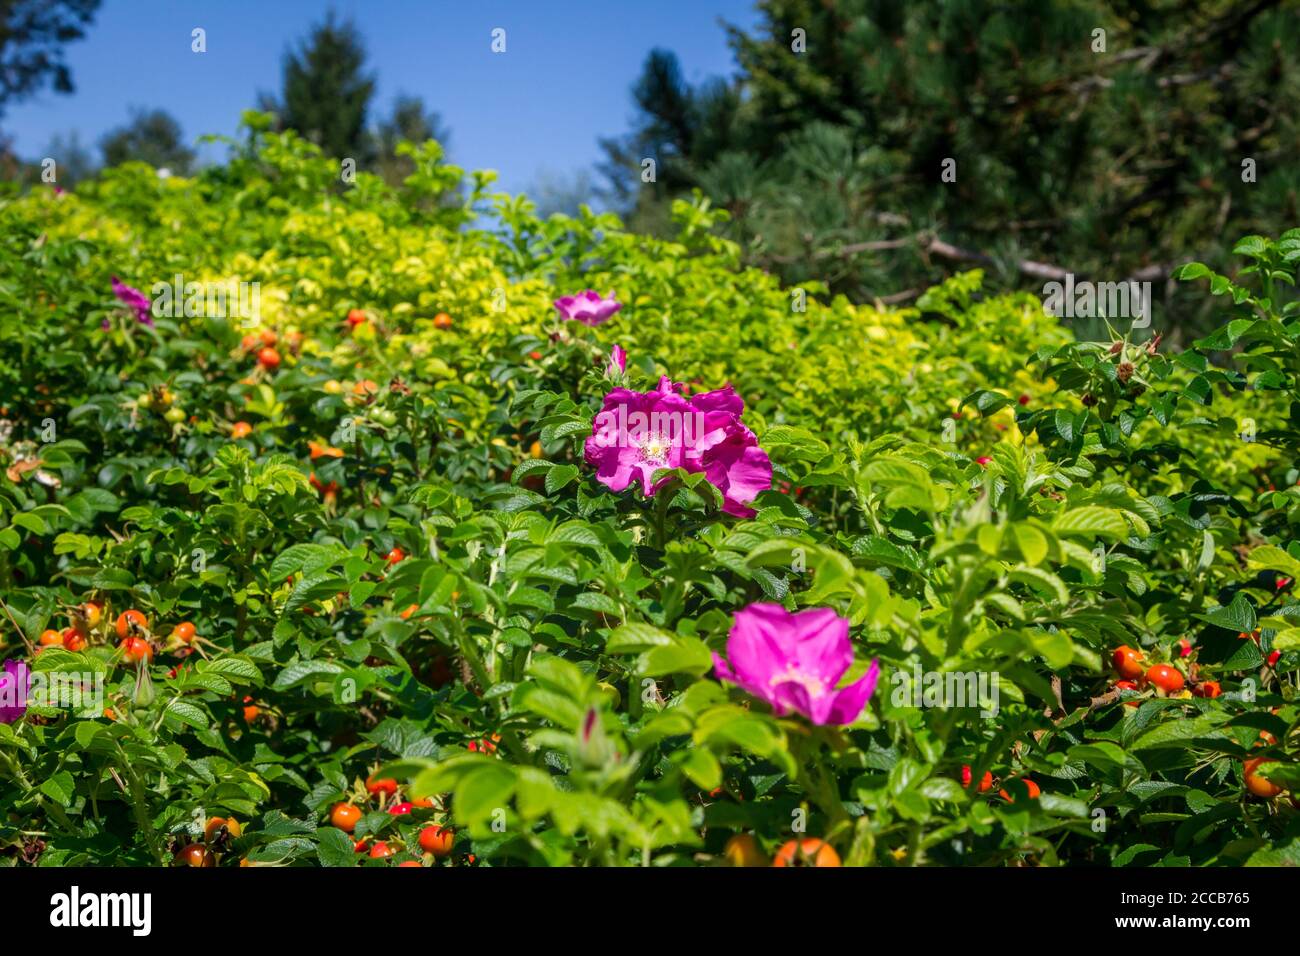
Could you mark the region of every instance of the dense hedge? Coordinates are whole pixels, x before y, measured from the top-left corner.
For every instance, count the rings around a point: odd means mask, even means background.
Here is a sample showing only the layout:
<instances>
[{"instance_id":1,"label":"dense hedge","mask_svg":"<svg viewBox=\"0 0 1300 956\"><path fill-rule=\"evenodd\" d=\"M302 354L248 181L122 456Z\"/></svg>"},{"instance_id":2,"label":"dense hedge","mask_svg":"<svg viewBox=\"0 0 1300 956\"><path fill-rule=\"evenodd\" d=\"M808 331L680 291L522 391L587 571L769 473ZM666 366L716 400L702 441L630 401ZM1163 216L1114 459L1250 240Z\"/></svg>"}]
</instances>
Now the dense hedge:
<instances>
[{"instance_id":1,"label":"dense hedge","mask_svg":"<svg viewBox=\"0 0 1300 956\"><path fill-rule=\"evenodd\" d=\"M412 149L418 172L397 192L364 173L348 186L314 148L250 115L249 136L228 164L182 180L128 164L68 193L38 192L0 202L0 577L8 690L66 673L89 687L103 674L105 699L0 706L0 861L47 864L202 863L679 864L737 863L1214 865L1300 861L1295 684L1300 654L1292 581L1299 576L1295 310L1275 298L1300 256L1300 237L1242 240L1242 286L1192 263L1180 271L1224 302L1224 331L1172 357L1156 341L1079 344L1031 296L981 298L979 273L963 274L904 310L866 308L739 267L737 249L711 235L719 215L703 202L677 204L678 238L670 243L624 232L612 216L537 219L524 199L490 196L490 178L445 166L435 145ZM598 412L623 401L700 410L728 441L623 489L600 464ZM154 283L260 283L259 321L162 306ZM602 324L565 320L552 301L590 288L623 304ZM985 699L964 704L926 693L947 673L984 681ZM743 465L772 485L754 496L725 488Z\"/></svg>"}]
</instances>

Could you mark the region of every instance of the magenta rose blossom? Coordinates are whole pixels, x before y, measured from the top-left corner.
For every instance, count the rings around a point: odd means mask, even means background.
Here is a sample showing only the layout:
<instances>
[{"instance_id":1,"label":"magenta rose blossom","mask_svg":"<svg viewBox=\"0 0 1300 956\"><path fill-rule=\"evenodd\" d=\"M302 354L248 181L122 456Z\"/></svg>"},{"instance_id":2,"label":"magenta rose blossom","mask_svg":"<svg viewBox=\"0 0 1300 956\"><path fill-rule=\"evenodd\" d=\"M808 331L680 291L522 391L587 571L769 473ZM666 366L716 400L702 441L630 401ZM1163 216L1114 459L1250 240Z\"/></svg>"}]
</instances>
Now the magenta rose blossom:
<instances>
[{"instance_id":1,"label":"magenta rose blossom","mask_svg":"<svg viewBox=\"0 0 1300 956\"><path fill-rule=\"evenodd\" d=\"M622 308L622 304L616 301L612 291L605 298L592 290L586 290L575 295L565 296L553 301L564 320L576 320L591 327L605 323Z\"/></svg>"},{"instance_id":2,"label":"magenta rose blossom","mask_svg":"<svg viewBox=\"0 0 1300 956\"><path fill-rule=\"evenodd\" d=\"M6 660L0 675L0 723L10 724L21 718L26 713L30 686L30 674L26 664L20 661Z\"/></svg>"},{"instance_id":3,"label":"magenta rose blossom","mask_svg":"<svg viewBox=\"0 0 1300 956\"><path fill-rule=\"evenodd\" d=\"M672 390L668 379L664 378L657 389L644 393L617 387L605 396L603 408L593 419L593 434L585 441L584 454L585 461L596 468L597 479L614 491L623 491L634 480L639 480L645 496L653 496L657 487L651 480L654 473L661 469L672 469L684 466L687 445L697 440L702 416L691 404Z\"/></svg>"},{"instance_id":4,"label":"magenta rose blossom","mask_svg":"<svg viewBox=\"0 0 1300 956\"><path fill-rule=\"evenodd\" d=\"M752 517L756 512L747 506L761 492L771 488L773 472L769 457L758 445L757 437L739 420L745 404L731 385L691 397L690 403L704 414L704 437L697 447L687 450L687 468L693 471L703 471L710 482L724 494L724 512L740 517Z\"/></svg>"},{"instance_id":5,"label":"magenta rose blossom","mask_svg":"<svg viewBox=\"0 0 1300 956\"><path fill-rule=\"evenodd\" d=\"M633 469L640 468L644 493L652 496L655 490L648 477L658 468L682 468L693 473L703 472L711 483L723 493L723 512L741 517L751 517L756 513L748 506L759 493L771 487L773 470L767 454L759 447L755 434L739 421L745 404L731 385L687 399L679 394L682 386L664 376L654 391L643 393L617 388L608 393L602 410L593 421L593 434L586 442L585 461L597 467L597 478L615 492L629 485ZM614 367L625 368L625 356L617 346L606 373L612 375Z\"/></svg>"},{"instance_id":6,"label":"magenta rose blossom","mask_svg":"<svg viewBox=\"0 0 1300 956\"><path fill-rule=\"evenodd\" d=\"M624 349L616 343L611 350L608 363L605 372L606 376L611 378L620 375L625 372L626 368L627 355Z\"/></svg>"},{"instance_id":7,"label":"magenta rose blossom","mask_svg":"<svg viewBox=\"0 0 1300 956\"><path fill-rule=\"evenodd\" d=\"M151 314L151 301L140 291L119 281L118 277L112 276L112 283L113 292L118 299L134 311L138 321L151 327L155 324Z\"/></svg>"},{"instance_id":8,"label":"magenta rose blossom","mask_svg":"<svg viewBox=\"0 0 1300 956\"><path fill-rule=\"evenodd\" d=\"M875 689L880 670L878 661L874 659L864 676L838 690L836 685L853 664L854 656L848 633L849 621L828 608L813 608L792 614L777 604L755 603L737 612L728 638L726 659L714 653L715 672L719 679L735 684L750 694L768 703L780 717L796 711L815 724L851 724L857 720Z\"/></svg>"}]
</instances>

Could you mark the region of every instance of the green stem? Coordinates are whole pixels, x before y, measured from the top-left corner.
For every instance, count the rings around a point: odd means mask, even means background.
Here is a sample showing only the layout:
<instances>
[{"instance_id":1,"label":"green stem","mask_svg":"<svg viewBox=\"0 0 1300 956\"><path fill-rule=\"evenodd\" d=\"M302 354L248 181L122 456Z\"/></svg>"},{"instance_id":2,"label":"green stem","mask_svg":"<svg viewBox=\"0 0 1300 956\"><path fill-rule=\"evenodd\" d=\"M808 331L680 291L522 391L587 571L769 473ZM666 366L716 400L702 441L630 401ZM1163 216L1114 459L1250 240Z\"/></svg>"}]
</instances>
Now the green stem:
<instances>
[{"instance_id":1,"label":"green stem","mask_svg":"<svg viewBox=\"0 0 1300 956\"><path fill-rule=\"evenodd\" d=\"M494 682L488 670L485 665L476 643L462 627L457 627L457 633L458 645L476 680L480 685L484 693L492 687Z\"/></svg>"},{"instance_id":2,"label":"green stem","mask_svg":"<svg viewBox=\"0 0 1300 956\"><path fill-rule=\"evenodd\" d=\"M530 754L522 740L515 731L503 728L500 732L501 742L517 763L536 763L536 757Z\"/></svg>"},{"instance_id":3,"label":"green stem","mask_svg":"<svg viewBox=\"0 0 1300 956\"><path fill-rule=\"evenodd\" d=\"M13 758L11 754L5 751L0 751L0 757L8 771L15 781L21 786L24 791L30 791L33 789L31 784L21 767Z\"/></svg>"},{"instance_id":4,"label":"green stem","mask_svg":"<svg viewBox=\"0 0 1300 956\"><path fill-rule=\"evenodd\" d=\"M906 855L903 866L912 867L916 865L917 856L920 848L921 826L919 823L912 823L909 827Z\"/></svg>"},{"instance_id":5,"label":"green stem","mask_svg":"<svg viewBox=\"0 0 1300 956\"><path fill-rule=\"evenodd\" d=\"M840 798L834 777L828 773L825 767L820 761L816 761L819 801L830 817L833 825L847 821L849 817Z\"/></svg>"},{"instance_id":6,"label":"green stem","mask_svg":"<svg viewBox=\"0 0 1300 956\"><path fill-rule=\"evenodd\" d=\"M667 537L666 528L666 515L670 497L668 493L671 490L675 491L675 487L669 485L659 491L656 497L654 512L654 526L655 539L654 543L657 550L661 551L665 549Z\"/></svg>"},{"instance_id":7,"label":"green stem","mask_svg":"<svg viewBox=\"0 0 1300 956\"><path fill-rule=\"evenodd\" d=\"M63 807L41 794L39 801L45 813L61 825L67 834L78 834L78 829L67 815Z\"/></svg>"},{"instance_id":8,"label":"green stem","mask_svg":"<svg viewBox=\"0 0 1300 956\"><path fill-rule=\"evenodd\" d=\"M640 685L640 679L634 670L628 674L628 711L629 719L633 722L640 720L644 712L642 692Z\"/></svg>"},{"instance_id":9,"label":"green stem","mask_svg":"<svg viewBox=\"0 0 1300 956\"><path fill-rule=\"evenodd\" d=\"M147 796L144 786L121 747L115 743L115 749L120 759L120 765L127 778L133 807L138 826L155 857L162 863L166 863L166 855L162 848L148 811Z\"/></svg>"},{"instance_id":10,"label":"green stem","mask_svg":"<svg viewBox=\"0 0 1300 956\"><path fill-rule=\"evenodd\" d=\"M792 745L797 768L796 773L797 779L807 795L829 818L833 826L850 819L837 790L819 758L822 740L820 733L814 730L814 736L807 741L797 738L798 742ZM809 773L808 768L809 763L816 768L815 773Z\"/></svg>"}]
</instances>

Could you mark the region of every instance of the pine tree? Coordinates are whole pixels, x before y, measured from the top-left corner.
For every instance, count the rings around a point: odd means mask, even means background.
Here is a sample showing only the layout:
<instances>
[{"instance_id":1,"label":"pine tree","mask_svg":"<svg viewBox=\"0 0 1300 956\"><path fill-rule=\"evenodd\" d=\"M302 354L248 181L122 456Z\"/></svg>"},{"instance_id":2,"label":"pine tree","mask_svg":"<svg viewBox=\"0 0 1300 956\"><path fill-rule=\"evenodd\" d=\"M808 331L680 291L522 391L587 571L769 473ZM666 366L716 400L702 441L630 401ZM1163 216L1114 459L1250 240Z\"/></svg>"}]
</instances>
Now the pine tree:
<instances>
[{"instance_id":1,"label":"pine tree","mask_svg":"<svg viewBox=\"0 0 1300 956\"><path fill-rule=\"evenodd\" d=\"M731 212L730 234L744 243L750 259L795 282L818 278L858 298L908 297L953 271L983 266L993 285L1041 288L1046 278L1066 271L1100 281L1166 277L1170 266L1189 257L1226 267L1231 238L1248 232L1279 233L1296 222L1300 169L1292 160L1300 146L1300 125L1294 105L1300 97L1300 0L1175 0L1161 5L1093 0L968 0L901 4L880 0L760 0L761 24L753 33L729 28L741 75L729 86L727 115L704 123L699 89L672 87L659 63L649 63L635 97L642 115L631 135L618 142L628 152L664 128L662 111L686 117L685 127L667 126L684 151L664 161L658 189L640 189L624 208L651 222L645 208L698 186ZM945 162L955 171L955 182L942 181Z\"/></svg>"},{"instance_id":2,"label":"pine tree","mask_svg":"<svg viewBox=\"0 0 1300 956\"><path fill-rule=\"evenodd\" d=\"M708 94L694 89L684 80L676 54L656 48L650 52L632 92L639 119L633 131L624 137L601 140L600 144L607 157L600 168L608 183L606 198L621 206L651 206L662 203L694 184L694 174L691 165L699 137L705 155L711 155L712 145L707 140L706 128L719 118L703 108Z\"/></svg>"},{"instance_id":3,"label":"pine tree","mask_svg":"<svg viewBox=\"0 0 1300 956\"><path fill-rule=\"evenodd\" d=\"M364 72L366 53L355 27L351 22L336 22L332 11L323 23L317 25L299 46L284 56L281 100L262 95L262 104L277 115L280 128L294 130L306 139L320 146L328 156L353 158L360 164L369 164L374 158L374 142L367 128L368 112L375 87L374 76Z\"/></svg>"}]
</instances>

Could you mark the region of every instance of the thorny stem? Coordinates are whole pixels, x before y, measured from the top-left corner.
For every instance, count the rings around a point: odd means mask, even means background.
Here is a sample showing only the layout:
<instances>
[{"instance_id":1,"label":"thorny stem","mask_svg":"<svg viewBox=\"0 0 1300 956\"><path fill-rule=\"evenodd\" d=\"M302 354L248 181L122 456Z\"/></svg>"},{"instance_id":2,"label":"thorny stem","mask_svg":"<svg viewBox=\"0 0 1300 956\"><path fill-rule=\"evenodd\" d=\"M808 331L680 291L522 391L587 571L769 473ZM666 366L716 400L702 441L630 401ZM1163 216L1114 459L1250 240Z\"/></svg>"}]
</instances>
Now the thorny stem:
<instances>
[{"instance_id":1,"label":"thorny stem","mask_svg":"<svg viewBox=\"0 0 1300 956\"><path fill-rule=\"evenodd\" d=\"M793 739L791 748L795 761L797 779L810 798L830 817L832 825L848 821L848 815L834 785L830 779L822 762L814 759L810 760L816 768L815 776L807 771L810 758L815 758L823 742L823 737L820 731L814 727L810 740L805 740L797 737Z\"/></svg>"},{"instance_id":2,"label":"thorny stem","mask_svg":"<svg viewBox=\"0 0 1300 956\"><path fill-rule=\"evenodd\" d=\"M131 799L137 822L145 839L156 858L161 862L166 862L166 855L163 851L147 809L147 798L144 786L121 747L115 742L115 749L120 759L120 764L127 777Z\"/></svg>"},{"instance_id":3,"label":"thorny stem","mask_svg":"<svg viewBox=\"0 0 1300 956\"><path fill-rule=\"evenodd\" d=\"M457 625L457 642L464 659L468 664L472 674L484 693L493 686L494 681L484 663L475 640L462 627ZM532 762L526 747L514 731L502 728L499 732L502 741L514 757L522 762ZM506 705L504 700L499 700L498 704L503 712Z\"/></svg>"},{"instance_id":4,"label":"thorny stem","mask_svg":"<svg viewBox=\"0 0 1300 956\"><path fill-rule=\"evenodd\" d=\"M655 546L657 550L663 551L666 546L666 516L671 495L666 492L676 490L672 485L660 489L656 497L654 509L654 518Z\"/></svg>"},{"instance_id":5,"label":"thorny stem","mask_svg":"<svg viewBox=\"0 0 1300 956\"><path fill-rule=\"evenodd\" d=\"M14 760L12 755L5 751L0 751L0 757L12 778L26 791L32 790L32 785L26 776L20 765Z\"/></svg>"},{"instance_id":6,"label":"thorny stem","mask_svg":"<svg viewBox=\"0 0 1300 956\"><path fill-rule=\"evenodd\" d=\"M466 631L463 626L457 626L457 640L463 657L469 665L474 677L484 692L491 688L494 682L486 667L476 642Z\"/></svg>"}]
</instances>

